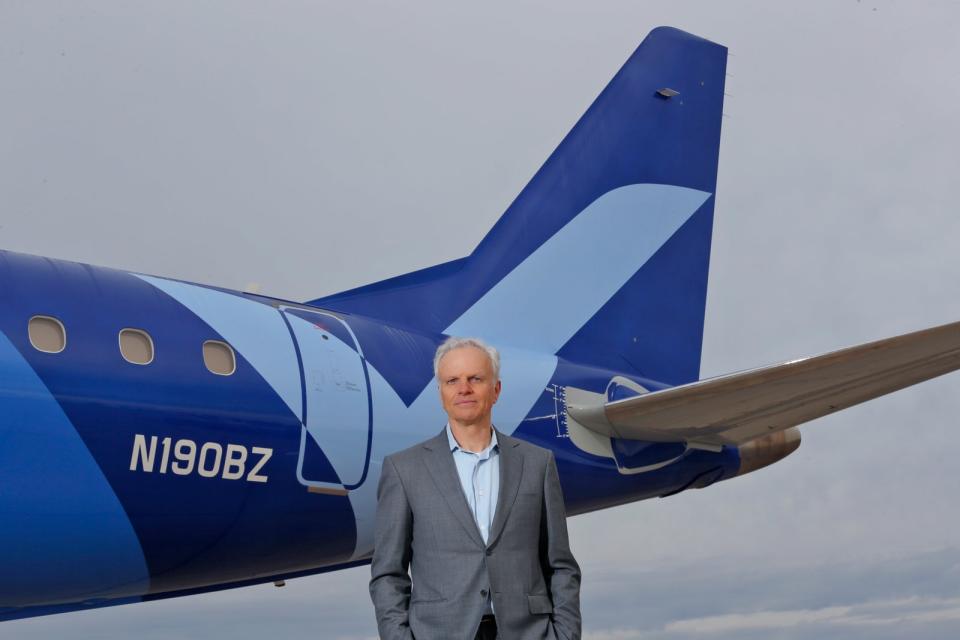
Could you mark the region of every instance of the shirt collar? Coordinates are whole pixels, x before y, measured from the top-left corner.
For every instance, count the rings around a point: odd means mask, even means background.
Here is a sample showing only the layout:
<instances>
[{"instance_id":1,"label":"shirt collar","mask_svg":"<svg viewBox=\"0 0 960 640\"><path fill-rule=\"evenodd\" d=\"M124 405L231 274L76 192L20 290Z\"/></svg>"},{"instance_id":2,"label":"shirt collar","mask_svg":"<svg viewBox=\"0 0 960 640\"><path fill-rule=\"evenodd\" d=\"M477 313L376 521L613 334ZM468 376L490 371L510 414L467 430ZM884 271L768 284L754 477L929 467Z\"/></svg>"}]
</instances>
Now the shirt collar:
<instances>
[{"instance_id":1,"label":"shirt collar","mask_svg":"<svg viewBox=\"0 0 960 640\"><path fill-rule=\"evenodd\" d=\"M461 450L467 452L466 450L461 448L459 444L453 435L449 422L446 425L446 432L451 452ZM491 440L487 448L478 454L482 455L493 450L494 448L498 447L497 433L495 429L491 429Z\"/></svg>"}]
</instances>

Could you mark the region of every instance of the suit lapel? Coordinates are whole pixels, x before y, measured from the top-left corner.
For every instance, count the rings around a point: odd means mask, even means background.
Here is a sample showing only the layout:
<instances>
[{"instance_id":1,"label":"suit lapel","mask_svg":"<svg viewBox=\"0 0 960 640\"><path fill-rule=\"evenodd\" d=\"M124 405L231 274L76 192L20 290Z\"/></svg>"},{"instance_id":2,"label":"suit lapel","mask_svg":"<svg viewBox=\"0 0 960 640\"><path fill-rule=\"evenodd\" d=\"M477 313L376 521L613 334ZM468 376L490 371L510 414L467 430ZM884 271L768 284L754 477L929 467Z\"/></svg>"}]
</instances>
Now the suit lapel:
<instances>
[{"instance_id":1,"label":"suit lapel","mask_svg":"<svg viewBox=\"0 0 960 640\"><path fill-rule=\"evenodd\" d=\"M465 497L463 491L446 435L445 429L438 436L428 441L423 445L427 452L425 457L427 466L434 482L440 494L457 519L471 538L480 546L484 546L482 538Z\"/></svg>"},{"instance_id":2,"label":"suit lapel","mask_svg":"<svg viewBox=\"0 0 960 640\"><path fill-rule=\"evenodd\" d=\"M499 447L499 492L495 514L490 533L488 546L492 546L497 540L501 533L515 501L518 492L523 471L524 457L516 451L519 441L498 431L497 436Z\"/></svg>"}]
</instances>

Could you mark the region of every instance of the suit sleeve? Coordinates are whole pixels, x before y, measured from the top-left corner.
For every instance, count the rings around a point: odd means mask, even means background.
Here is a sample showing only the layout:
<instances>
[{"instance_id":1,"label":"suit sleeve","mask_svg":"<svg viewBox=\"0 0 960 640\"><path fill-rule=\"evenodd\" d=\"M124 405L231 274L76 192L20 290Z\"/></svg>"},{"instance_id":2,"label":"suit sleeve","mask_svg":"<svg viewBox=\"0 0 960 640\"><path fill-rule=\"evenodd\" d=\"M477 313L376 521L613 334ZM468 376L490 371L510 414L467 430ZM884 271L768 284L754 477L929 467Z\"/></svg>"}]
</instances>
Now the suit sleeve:
<instances>
[{"instance_id":1,"label":"suit sleeve","mask_svg":"<svg viewBox=\"0 0 960 640\"><path fill-rule=\"evenodd\" d=\"M580 588L581 576L580 569L569 547L564 500L554 457L551 451L546 466L544 484L544 516L541 521L541 540L540 547L541 563L550 592L553 605L553 618L554 628L558 637L563 640L581 640Z\"/></svg>"},{"instance_id":2,"label":"suit sleeve","mask_svg":"<svg viewBox=\"0 0 960 640\"><path fill-rule=\"evenodd\" d=\"M371 566L370 594L373 602L380 636L383 640L413 640L408 618L411 581L408 571L411 555L412 530L413 518L411 508L395 465L388 455L384 462L378 488L378 501L375 524L375 545Z\"/></svg>"}]
</instances>

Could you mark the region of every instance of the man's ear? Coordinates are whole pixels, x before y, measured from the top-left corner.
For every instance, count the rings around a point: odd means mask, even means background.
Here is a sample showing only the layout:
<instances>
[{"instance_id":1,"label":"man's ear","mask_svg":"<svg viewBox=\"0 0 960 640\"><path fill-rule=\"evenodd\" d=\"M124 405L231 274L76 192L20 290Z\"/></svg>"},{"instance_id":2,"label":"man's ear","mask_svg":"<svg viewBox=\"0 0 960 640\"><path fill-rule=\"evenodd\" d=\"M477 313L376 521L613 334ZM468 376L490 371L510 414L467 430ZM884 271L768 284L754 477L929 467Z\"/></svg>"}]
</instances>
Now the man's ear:
<instances>
[{"instance_id":1,"label":"man's ear","mask_svg":"<svg viewBox=\"0 0 960 640\"><path fill-rule=\"evenodd\" d=\"M498 398L501 390L501 381L497 380L495 387L495 396L494 401L495 403Z\"/></svg>"}]
</instances>

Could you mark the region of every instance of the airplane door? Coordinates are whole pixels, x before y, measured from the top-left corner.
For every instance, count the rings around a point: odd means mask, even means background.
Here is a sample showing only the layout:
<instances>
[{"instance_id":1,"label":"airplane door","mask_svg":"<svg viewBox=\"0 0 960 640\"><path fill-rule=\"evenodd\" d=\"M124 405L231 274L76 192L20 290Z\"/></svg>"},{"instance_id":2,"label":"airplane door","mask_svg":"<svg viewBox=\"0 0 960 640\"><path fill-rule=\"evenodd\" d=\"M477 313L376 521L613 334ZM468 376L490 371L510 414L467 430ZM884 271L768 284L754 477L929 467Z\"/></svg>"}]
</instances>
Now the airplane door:
<instances>
[{"instance_id":1,"label":"airplane door","mask_svg":"<svg viewBox=\"0 0 960 640\"><path fill-rule=\"evenodd\" d=\"M371 399L366 363L359 345L350 327L341 319L328 313L289 307L281 307L299 351L303 400L302 430L298 466L298 480L313 492L343 495L361 485L366 478L369 461L372 431Z\"/></svg>"}]
</instances>

